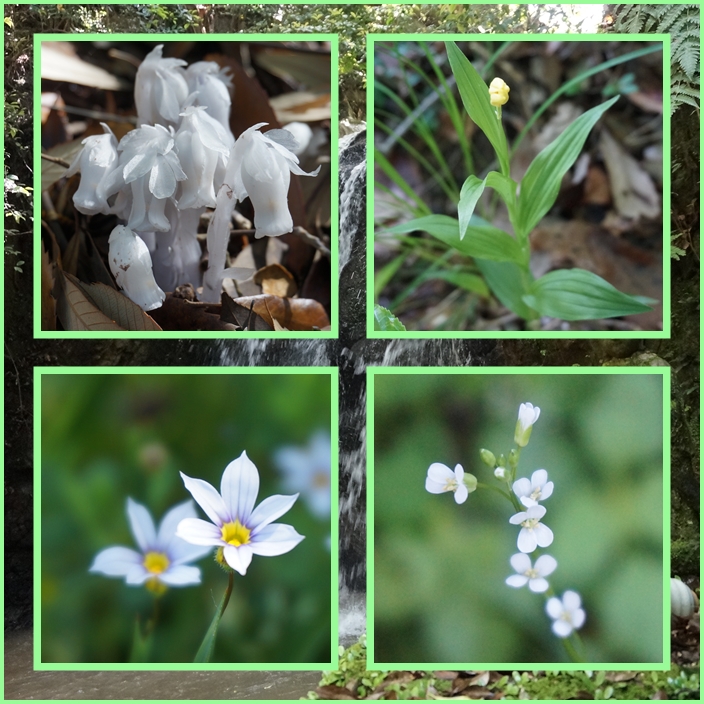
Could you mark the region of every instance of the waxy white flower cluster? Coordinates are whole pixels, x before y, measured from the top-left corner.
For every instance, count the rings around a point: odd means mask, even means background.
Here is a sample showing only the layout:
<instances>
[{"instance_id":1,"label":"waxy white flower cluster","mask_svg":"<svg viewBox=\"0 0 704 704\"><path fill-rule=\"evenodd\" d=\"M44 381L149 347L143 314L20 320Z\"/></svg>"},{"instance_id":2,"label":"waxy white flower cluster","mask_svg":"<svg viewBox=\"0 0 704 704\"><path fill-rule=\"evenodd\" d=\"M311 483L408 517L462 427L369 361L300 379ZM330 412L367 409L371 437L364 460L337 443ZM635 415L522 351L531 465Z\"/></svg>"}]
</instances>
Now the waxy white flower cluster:
<instances>
[{"instance_id":1,"label":"waxy white flower cluster","mask_svg":"<svg viewBox=\"0 0 704 704\"><path fill-rule=\"evenodd\" d=\"M546 578L557 569L557 561L551 555L545 554L538 556L534 564L529 556L539 548L547 548L553 543L554 537L552 530L542 522L548 510L540 503L553 495L554 483L548 480L548 472L544 469L538 469L528 478L519 478L509 486L524 509L509 518L510 523L521 527L517 540L518 552L509 559L515 573L506 579L506 585L517 588L527 585L533 593L547 593L551 586ZM461 465L457 464L454 471L444 464L432 463L427 472L425 486L427 491L434 494L453 492L456 504L464 503L470 492L476 490L477 480L473 475L465 473ZM565 638L584 624L586 615L581 606L581 598L576 592L567 590L561 599L551 596L546 603L546 611L553 620L552 629L557 636ZM521 449L528 444L533 426L540 416L540 408L524 402L520 405L514 437L515 444ZM480 452L483 462L494 468L494 477L503 482L509 482L517 464L518 451L514 450L516 461L508 469L510 462L501 457L499 461L507 466L498 465L495 455L486 449Z\"/></svg>"},{"instance_id":2,"label":"waxy white flower cluster","mask_svg":"<svg viewBox=\"0 0 704 704\"><path fill-rule=\"evenodd\" d=\"M204 285L201 300L219 302L223 277L246 279L254 273L248 269L225 269L231 215L237 201L250 197L254 208L255 238L280 236L294 229L287 199L291 173L314 177L320 169L307 174L298 165L297 142L287 130L258 131L268 123L253 125L236 140L229 127L231 78L213 62L197 62L188 66L184 60L162 57L163 45L158 45L145 57L136 74L135 99L139 126L118 141L108 126L101 123L105 134L87 138L65 175L81 174L81 182L73 198L76 209L85 214L115 214L127 224L116 226L109 238L109 262L112 273L127 296L146 312L161 306L165 298L164 290L172 291L180 284ZM197 226L205 208L216 208L207 237L209 267L204 283L200 271L201 249L197 239Z\"/></svg>"}]
</instances>

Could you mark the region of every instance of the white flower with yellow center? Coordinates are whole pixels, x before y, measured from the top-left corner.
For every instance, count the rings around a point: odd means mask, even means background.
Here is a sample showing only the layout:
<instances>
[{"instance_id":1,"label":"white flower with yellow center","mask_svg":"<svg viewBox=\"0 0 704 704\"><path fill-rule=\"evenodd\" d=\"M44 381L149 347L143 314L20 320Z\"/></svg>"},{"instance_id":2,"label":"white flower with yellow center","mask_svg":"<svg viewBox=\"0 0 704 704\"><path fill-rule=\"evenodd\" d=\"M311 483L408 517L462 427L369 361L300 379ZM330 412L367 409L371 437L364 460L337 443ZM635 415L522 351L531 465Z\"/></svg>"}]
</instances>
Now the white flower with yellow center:
<instances>
[{"instance_id":1,"label":"white flower with yellow center","mask_svg":"<svg viewBox=\"0 0 704 704\"><path fill-rule=\"evenodd\" d=\"M259 488L259 475L256 467L244 452L227 466L222 476L220 493L210 484L203 480L191 478L181 473L186 488L213 523L196 518L187 518L181 521L176 530L178 536L192 544L222 548L222 557L229 567L244 576L254 554L273 557L290 551L304 538L291 525L272 523L276 519L287 512L298 498L298 494L290 496L276 495L267 498L254 508Z\"/></svg>"},{"instance_id":2,"label":"white flower with yellow center","mask_svg":"<svg viewBox=\"0 0 704 704\"><path fill-rule=\"evenodd\" d=\"M530 557L524 553L517 553L512 556L510 560L511 565L516 573L505 580L507 585L517 588L521 587L527 584L530 590L536 593L543 593L549 588L549 584L545 577L551 574L557 568L557 562L551 555L543 555L538 558L533 567Z\"/></svg>"},{"instance_id":3,"label":"white flower with yellow center","mask_svg":"<svg viewBox=\"0 0 704 704\"><path fill-rule=\"evenodd\" d=\"M548 472L542 468L532 473L530 481L528 478L521 478L514 482L512 487L513 491L519 500L524 506L529 507L535 505L551 496L554 488L554 483L548 480Z\"/></svg>"},{"instance_id":4,"label":"white flower with yellow center","mask_svg":"<svg viewBox=\"0 0 704 704\"><path fill-rule=\"evenodd\" d=\"M210 551L188 543L176 536L176 527L183 519L197 515L192 500L178 504L166 513L157 531L149 510L129 497L127 503L127 513L131 530L140 551L118 546L106 548L97 554L89 571L112 577L124 577L127 584L131 586L144 585L155 593L160 594L169 586L176 587L201 583L200 569L187 564L206 555Z\"/></svg>"},{"instance_id":5,"label":"white flower with yellow center","mask_svg":"<svg viewBox=\"0 0 704 704\"><path fill-rule=\"evenodd\" d=\"M527 508L527 510L514 515L508 520L512 524L522 526L518 537L517 544L518 549L523 553L531 553L538 547L547 547L552 544L554 538L552 530L540 522L546 512L545 506L535 505Z\"/></svg>"},{"instance_id":6,"label":"white flower with yellow center","mask_svg":"<svg viewBox=\"0 0 704 704\"><path fill-rule=\"evenodd\" d=\"M468 494L476 489L477 481L474 475L464 472L463 467L458 463L453 471L447 466L441 463L432 463L428 470L425 485L426 490L430 493L436 494L448 492L453 492L455 501L458 504L464 503L468 496Z\"/></svg>"},{"instance_id":7,"label":"white flower with yellow center","mask_svg":"<svg viewBox=\"0 0 704 704\"><path fill-rule=\"evenodd\" d=\"M581 597L576 591L566 590L562 599L555 597L550 598L546 604L546 610L548 614L553 620L552 630L558 637L565 638L569 636L573 630L579 629L584 623L586 619L585 611L581 607Z\"/></svg>"}]
</instances>

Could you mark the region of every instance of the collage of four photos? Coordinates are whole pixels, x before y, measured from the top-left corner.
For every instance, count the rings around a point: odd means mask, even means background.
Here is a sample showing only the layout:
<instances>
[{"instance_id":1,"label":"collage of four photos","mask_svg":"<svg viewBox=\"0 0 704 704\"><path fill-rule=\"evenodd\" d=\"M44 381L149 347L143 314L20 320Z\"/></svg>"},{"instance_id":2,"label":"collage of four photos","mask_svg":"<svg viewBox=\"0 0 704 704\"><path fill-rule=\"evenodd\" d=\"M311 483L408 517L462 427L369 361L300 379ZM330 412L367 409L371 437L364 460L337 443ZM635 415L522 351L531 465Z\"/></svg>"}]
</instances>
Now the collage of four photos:
<instances>
[{"instance_id":1,"label":"collage of four photos","mask_svg":"<svg viewBox=\"0 0 704 704\"><path fill-rule=\"evenodd\" d=\"M686 41L700 21L698 5L292 5L5 6L5 276L5 699L433 699L699 698L699 199L698 63Z\"/></svg>"}]
</instances>

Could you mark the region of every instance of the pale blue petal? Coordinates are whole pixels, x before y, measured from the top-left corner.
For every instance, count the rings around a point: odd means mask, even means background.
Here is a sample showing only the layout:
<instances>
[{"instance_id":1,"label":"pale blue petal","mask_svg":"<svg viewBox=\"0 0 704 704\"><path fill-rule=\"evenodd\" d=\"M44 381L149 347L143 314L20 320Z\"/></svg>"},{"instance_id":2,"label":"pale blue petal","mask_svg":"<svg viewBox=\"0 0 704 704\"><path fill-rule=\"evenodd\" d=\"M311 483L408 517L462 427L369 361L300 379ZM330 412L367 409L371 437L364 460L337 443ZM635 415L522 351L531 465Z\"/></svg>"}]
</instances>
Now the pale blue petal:
<instances>
[{"instance_id":1,"label":"pale blue petal","mask_svg":"<svg viewBox=\"0 0 704 704\"><path fill-rule=\"evenodd\" d=\"M91 572L98 572L108 576L123 577L132 572L138 567L142 565L143 559L143 555L136 551L125 547L115 546L103 550L97 554L89 570Z\"/></svg>"},{"instance_id":2,"label":"pale blue petal","mask_svg":"<svg viewBox=\"0 0 704 704\"><path fill-rule=\"evenodd\" d=\"M181 472L181 476L187 489L213 523L219 526L234 519L234 516L231 517L223 499L214 487L206 481L189 477Z\"/></svg>"},{"instance_id":3,"label":"pale blue petal","mask_svg":"<svg viewBox=\"0 0 704 704\"><path fill-rule=\"evenodd\" d=\"M260 503L257 507L251 514L247 524L252 532L252 535L256 535L263 527L269 524L287 512L293 506L299 495L298 493L290 496L282 495L276 495L269 497Z\"/></svg>"},{"instance_id":4,"label":"pale blue petal","mask_svg":"<svg viewBox=\"0 0 704 704\"><path fill-rule=\"evenodd\" d=\"M127 512L131 531L137 544L143 553L153 550L157 544L157 538L156 531L153 520L148 510L142 505L129 498L127 500Z\"/></svg>"},{"instance_id":5,"label":"pale blue petal","mask_svg":"<svg viewBox=\"0 0 704 704\"><path fill-rule=\"evenodd\" d=\"M179 565L171 567L165 572L159 575L158 578L161 582L170 586L183 586L191 584L200 584L201 580L201 573L199 568L191 566Z\"/></svg>"},{"instance_id":6,"label":"pale blue petal","mask_svg":"<svg viewBox=\"0 0 704 704\"><path fill-rule=\"evenodd\" d=\"M303 540L305 536L300 535L292 526L284 524L270 524L262 529L248 546L254 554L265 556L274 556L283 554L290 551L299 543Z\"/></svg>"},{"instance_id":7,"label":"pale blue petal","mask_svg":"<svg viewBox=\"0 0 704 704\"><path fill-rule=\"evenodd\" d=\"M178 526L176 531L176 535L187 542L196 545L206 546L223 545L223 542L220 528L212 524L197 518L186 518L181 521Z\"/></svg>"},{"instance_id":8,"label":"pale blue petal","mask_svg":"<svg viewBox=\"0 0 704 704\"><path fill-rule=\"evenodd\" d=\"M259 477L257 469L253 462L248 457L244 451L241 456L229 463L223 474L221 482L221 491L223 500L232 521L238 519L244 525L249 525L249 519L256 500L259 489Z\"/></svg>"},{"instance_id":9,"label":"pale blue petal","mask_svg":"<svg viewBox=\"0 0 704 704\"><path fill-rule=\"evenodd\" d=\"M253 552L250 545L242 545L238 547L228 545L224 547L224 557L229 566L243 576L252 561Z\"/></svg>"}]
</instances>

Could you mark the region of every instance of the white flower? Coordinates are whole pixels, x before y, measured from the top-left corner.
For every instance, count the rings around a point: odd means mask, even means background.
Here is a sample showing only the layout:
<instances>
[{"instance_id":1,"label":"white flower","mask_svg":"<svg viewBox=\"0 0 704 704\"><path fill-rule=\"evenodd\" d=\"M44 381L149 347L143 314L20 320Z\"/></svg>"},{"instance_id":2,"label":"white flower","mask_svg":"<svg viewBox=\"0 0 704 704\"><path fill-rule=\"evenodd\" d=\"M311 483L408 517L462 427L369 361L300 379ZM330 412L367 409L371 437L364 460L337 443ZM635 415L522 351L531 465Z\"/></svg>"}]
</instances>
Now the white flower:
<instances>
[{"instance_id":1,"label":"white flower","mask_svg":"<svg viewBox=\"0 0 704 704\"><path fill-rule=\"evenodd\" d=\"M228 73L231 69L227 67L221 69L217 62L201 61L189 65L185 72L189 90L196 93L194 105L206 107L208 114L229 130L229 122L231 103L230 90L232 86L232 80Z\"/></svg>"},{"instance_id":2,"label":"white flower","mask_svg":"<svg viewBox=\"0 0 704 704\"><path fill-rule=\"evenodd\" d=\"M271 523L277 518L287 512L298 498L298 494L291 496L275 495L266 499L254 508L259 488L259 475L256 467L243 451L241 456L227 465L221 480L221 494L206 481L191 478L181 473L185 486L213 523L196 518L187 518L178 525L176 534L188 542L195 544L222 547L224 560L234 570L245 576L254 554L265 556L276 556L290 551L304 538L291 525Z\"/></svg>"},{"instance_id":3,"label":"white flower","mask_svg":"<svg viewBox=\"0 0 704 704\"><path fill-rule=\"evenodd\" d=\"M176 536L176 527L183 518L196 516L192 500L178 504L166 513L157 531L149 511L141 505L128 497L127 502L127 513L131 530L140 551L118 546L106 548L95 557L89 571L103 574L110 577L124 577L127 584L131 586L145 585L156 593L161 593L166 586L183 586L201 583L200 569L187 564L206 555L209 550L189 544Z\"/></svg>"},{"instance_id":4,"label":"white flower","mask_svg":"<svg viewBox=\"0 0 704 704\"><path fill-rule=\"evenodd\" d=\"M500 480L504 480L506 477L507 470L503 467L496 467L494 471L494 475L496 478Z\"/></svg>"},{"instance_id":5,"label":"white flower","mask_svg":"<svg viewBox=\"0 0 704 704\"><path fill-rule=\"evenodd\" d=\"M140 124L176 125L179 120L179 113L189 94L188 86L183 68L188 62L174 58L162 58L163 44L159 44L148 54L139 66L135 81L135 103Z\"/></svg>"},{"instance_id":6,"label":"white flower","mask_svg":"<svg viewBox=\"0 0 704 704\"><path fill-rule=\"evenodd\" d=\"M331 485L330 481L331 463L331 441L330 436L326 431L321 431L312 436L307 448L301 448L290 446L284 447L276 451L274 455L274 461L284 476L284 490L300 492L310 509L311 513L320 518L329 518L331 509Z\"/></svg>"},{"instance_id":7,"label":"white flower","mask_svg":"<svg viewBox=\"0 0 704 704\"><path fill-rule=\"evenodd\" d=\"M524 553L532 553L538 546L547 547L553 543L553 533L550 528L540 523L540 519L545 515L546 511L545 507L540 505L529 506L526 511L517 513L509 519L510 523L516 525L520 524L522 527L518 537L517 544L518 549Z\"/></svg>"},{"instance_id":8,"label":"white flower","mask_svg":"<svg viewBox=\"0 0 704 704\"><path fill-rule=\"evenodd\" d=\"M519 409L519 413L515 431L515 442L521 447L527 446L529 440L533 424L538 420L540 413L540 408L534 406L530 403L522 403Z\"/></svg>"},{"instance_id":9,"label":"white flower","mask_svg":"<svg viewBox=\"0 0 704 704\"><path fill-rule=\"evenodd\" d=\"M278 236L291 232L293 228L293 221L288 208L288 194L291 172L299 175L314 176L318 174L320 167L313 172L307 173L298 166L298 158L289 147L295 147L296 143L292 135L285 130L271 130L266 135L258 131L265 123L259 123L244 131L236 141L230 157L236 165L233 188L235 196L241 202L249 195L255 212L254 223L256 231L255 237Z\"/></svg>"},{"instance_id":10,"label":"white flower","mask_svg":"<svg viewBox=\"0 0 704 704\"><path fill-rule=\"evenodd\" d=\"M216 207L216 189L222 185L225 162L234 144L234 136L216 120L207 113L204 106L189 106L181 114L183 119L175 137L175 145L179 161L187 178L182 184L182 192L178 202L179 209L207 207ZM219 166L222 173L216 182L216 172Z\"/></svg>"},{"instance_id":11,"label":"white flower","mask_svg":"<svg viewBox=\"0 0 704 704\"><path fill-rule=\"evenodd\" d=\"M579 594L573 591L569 590L564 593L562 600L556 597L550 598L546 604L546 610L548 614L554 621L552 627L553 632L558 636L562 638L568 637L572 631L581 628L585 621L586 616L585 612L581 607L581 599Z\"/></svg>"},{"instance_id":12,"label":"white flower","mask_svg":"<svg viewBox=\"0 0 704 704\"><path fill-rule=\"evenodd\" d=\"M66 176L71 176L80 171L81 175L79 186L73 197L74 205L79 212L89 215L94 215L98 213L108 214L110 210L106 191L107 177L118 167L117 139L106 123L100 123L105 133L101 135L89 136L82 141L83 147L78 153L65 173Z\"/></svg>"},{"instance_id":13,"label":"white flower","mask_svg":"<svg viewBox=\"0 0 704 704\"><path fill-rule=\"evenodd\" d=\"M146 312L160 307L165 299L165 294L156 283L153 273L150 253L144 241L127 227L119 225L113 229L109 238L109 252L108 257L110 268L118 285L123 289L128 298L138 305Z\"/></svg>"},{"instance_id":14,"label":"white flower","mask_svg":"<svg viewBox=\"0 0 704 704\"><path fill-rule=\"evenodd\" d=\"M554 483L548 480L548 472L542 468L533 472L530 480L526 478L522 478L515 481L512 488L519 500L524 506L528 507L536 505L537 503L550 497L553 493Z\"/></svg>"},{"instance_id":15,"label":"white flower","mask_svg":"<svg viewBox=\"0 0 704 704\"><path fill-rule=\"evenodd\" d=\"M453 492L456 504L460 504L465 502L470 492L476 489L476 478L470 474L465 474L462 466L458 463L453 472L449 467L441 463L432 463L428 470L425 485L426 490L431 493L436 494L447 492Z\"/></svg>"},{"instance_id":16,"label":"white flower","mask_svg":"<svg viewBox=\"0 0 704 704\"><path fill-rule=\"evenodd\" d=\"M536 593L540 593L544 592L548 589L549 584L545 577L551 574L557 568L557 562L551 555L542 555L536 561L533 567L529 556L523 553L517 553L512 556L510 560L511 565L517 574L512 575L506 579L506 584L513 587L522 587L527 583L530 590Z\"/></svg>"}]
</instances>

